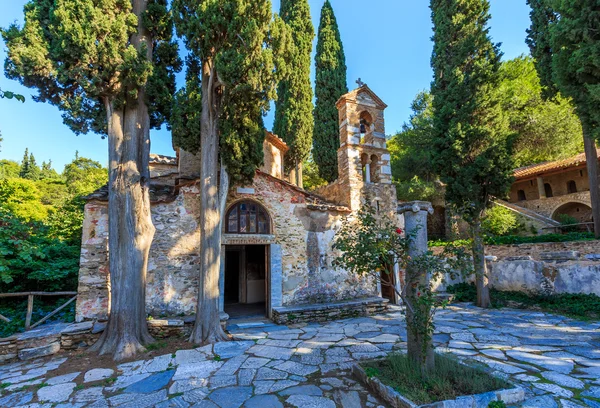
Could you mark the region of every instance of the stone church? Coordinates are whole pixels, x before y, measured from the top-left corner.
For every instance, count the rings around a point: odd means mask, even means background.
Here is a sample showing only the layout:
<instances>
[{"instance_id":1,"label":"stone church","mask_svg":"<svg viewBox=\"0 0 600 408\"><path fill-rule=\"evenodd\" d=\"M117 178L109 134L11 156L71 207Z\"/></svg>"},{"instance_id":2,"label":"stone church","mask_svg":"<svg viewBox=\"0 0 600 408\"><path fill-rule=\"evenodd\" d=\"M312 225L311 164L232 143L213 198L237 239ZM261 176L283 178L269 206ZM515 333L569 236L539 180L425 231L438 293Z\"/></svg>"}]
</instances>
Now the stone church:
<instances>
[{"instance_id":1,"label":"stone church","mask_svg":"<svg viewBox=\"0 0 600 408\"><path fill-rule=\"evenodd\" d=\"M246 315L262 315L282 323L294 316L303 320L319 319L325 315L338 316L363 314L383 309L386 302L381 295L393 300L393 291L382 289L374 278L364 278L332 266L333 261L339 254L331 247L345 217L352 217L367 199L377 211L396 217L396 192L391 180L390 155L387 149L384 122L385 103L365 84L338 99L340 146L338 153L339 179L315 192L307 192L286 180L283 170L283 159L289 147L274 134L266 132L264 143L264 164L257 172L251 185L231 187L227 202L221 254L220 305L222 311L234 317ZM180 150L176 158L153 155L151 162L151 184L152 216L156 231L150 254L148 269L146 306L148 314L155 317L194 315L196 307L198 286L199 239L201 231L199 223L199 182L193 175L198 164L197 157ZM76 320L106 320L109 306L108 227L108 190L106 186L87 197L82 242Z\"/></svg>"}]
</instances>

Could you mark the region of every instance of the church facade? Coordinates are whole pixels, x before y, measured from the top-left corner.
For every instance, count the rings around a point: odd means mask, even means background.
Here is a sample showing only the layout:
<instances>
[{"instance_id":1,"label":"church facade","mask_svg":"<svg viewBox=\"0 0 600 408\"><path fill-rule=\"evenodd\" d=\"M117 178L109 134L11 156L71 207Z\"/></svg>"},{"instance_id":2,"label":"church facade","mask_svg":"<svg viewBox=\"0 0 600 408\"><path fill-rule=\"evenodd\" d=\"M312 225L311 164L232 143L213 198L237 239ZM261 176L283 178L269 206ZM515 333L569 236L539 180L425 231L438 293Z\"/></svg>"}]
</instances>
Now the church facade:
<instances>
[{"instance_id":1,"label":"church facade","mask_svg":"<svg viewBox=\"0 0 600 408\"><path fill-rule=\"evenodd\" d=\"M309 308L318 305L358 301L365 305L381 303L381 288L372 277L360 277L333 266L333 261L339 254L333 247L336 235L345 219L353 216L367 200L379 212L396 217L397 202L395 189L391 182L390 156L386 146L384 119L385 105L367 86L363 86L341 97L337 104L340 123L340 147L338 151L339 179L316 192L308 192L286 181L283 170L283 160L288 148L277 136L267 132L264 142L264 164L257 172L251 185L232 187L229 193L223 225L220 286L220 306L222 311L234 317L253 313L278 320L292 308ZM146 304L147 313L152 316L187 316L196 313L200 251L199 198L199 184L193 173L198 165L197 157L180 150L177 158L153 155L151 162L151 184L152 216L156 231L151 249L147 275ZM108 262L108 189L104 187L89 196L86 204L82 242L76 320L105 320L108 316L110 301L110 284Z\"/></svg>"}]
</instances>

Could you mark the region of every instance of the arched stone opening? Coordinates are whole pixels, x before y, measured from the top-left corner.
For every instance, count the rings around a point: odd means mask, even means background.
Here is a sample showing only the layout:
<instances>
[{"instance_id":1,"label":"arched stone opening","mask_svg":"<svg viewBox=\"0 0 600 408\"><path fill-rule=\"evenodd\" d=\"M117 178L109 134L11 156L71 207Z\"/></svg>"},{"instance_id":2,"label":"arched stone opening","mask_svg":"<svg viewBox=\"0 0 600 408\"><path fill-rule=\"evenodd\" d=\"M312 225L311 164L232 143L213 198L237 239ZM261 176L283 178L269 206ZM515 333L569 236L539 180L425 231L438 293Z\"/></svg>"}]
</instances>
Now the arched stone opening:
<instances>
[{"instance_id":1,"label":"arched stone opening","mask_svg":"<svg viewBox=\"0 0 600 408\"><path fill-rule=\"evenodd\" d=\"M549 183L545 183L544 185L545 195L548 199L549 198L553 197L553 191L551 186Z\"/></svg>"},{"instance_id":2,"label":"arched stone opening","mask_svg":"<svg viewBox=\"0 0 600 408\"><path fill-rule=\"evenodd\" d=\"M577 192L577 186L575 181L573 180L571 180L567 182L567 190L568 194L572 194Z\"/></svg>"},{"instance_id":3,"label":"arched stone opening","mask_svg":"<svg viewBox=\"0 0 600 408\"><path fill-rule=\"evenodd\" d=\"M361 156L361 172L362 178L364 183L370 183L371 181L371 165L368 154L364 153Z\"/></svg>"},{"instance_id":4,"label":"arched stone opening","mask_svg":"<svg viewBox=\"0 0 600 408\"><path fill-rule=\"evenodd\" d=\"M243 200L235 203L228 209L226 218L225 233L236 234L271 234L271 222L270 217L267 211L262 205L257 202L249 200Z\"/></svg>"},{"instance_id":5,"label":"arched stone opening","mask_svg":"<svg viewBox=\"0 0 600 408\"><path fill-rule=\"evenodd\" d=\"M372 117L368 111L364 111L360 113L359 118L359 123L361 139L361 144L366 142L365 141L365 137L369 134L371 133L372 125L373 121Z\"/></svg>"},{"instance_id":6,"label":"arched stone opening","mask_svg":"<svg viewBox=\"0 0 600 408\"><path fill-rule=\"evenodd\" d=\"M372 155L370 159L370 181L373 183L378 183L379 181L380 169L380 160L378 156L376 155Z\"/></svg>"},{"instance_id":7,"label":"arched stone opening","mask_svg":"<svg viewBox=\"0 0 600 408\"><path fill-rule=\"evenodd\" d=\"M555 209L552 215L552 219L557 221L561 221L561 215L566 215L574 218L578 220L578 222L592 222L592 211L591 207L585 204L577 202L570 202L562 205Z\"/></svg>"},{"instance_id":8,"label":"arched stone opening","mask_svg":"<svg viewBox=\"0 0 600 408\"><path fill-rule=\"evenodd\" d=\"M518 190L517 194L518 198L517 196L518 201L526 201L526 194L524 190Z\"/></svg>"}]
</instances>

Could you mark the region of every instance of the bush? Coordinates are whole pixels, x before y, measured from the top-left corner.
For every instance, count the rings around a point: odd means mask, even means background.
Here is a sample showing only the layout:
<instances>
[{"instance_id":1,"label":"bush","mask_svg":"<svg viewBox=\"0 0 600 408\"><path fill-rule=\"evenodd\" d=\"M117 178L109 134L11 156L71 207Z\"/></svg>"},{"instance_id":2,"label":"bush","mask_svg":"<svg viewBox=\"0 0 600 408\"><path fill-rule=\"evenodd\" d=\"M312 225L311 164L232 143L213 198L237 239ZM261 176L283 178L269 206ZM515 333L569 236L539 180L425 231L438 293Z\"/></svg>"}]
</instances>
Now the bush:
<instances>
[{"instance_id":1,"label":"bush","mask_svg":"<svg viewBox=\"0 0 600 408\"><path fill-rule=\"evenodd\" d=\"M559 214L558 216L558 220L562 226L570 226L568 227L564 227L562 230L566 232L573 232L577 231L577 226L572 224L578 224L579 220L576 218L567 214Z\"/></svg>"},{"instance_id":2,"label":"bush","mask_svg":"<svg viewBox=\"0 0 600 408\"><path fill-rule=\"evenodd\" d=\"M503 236L517 233L522 227L522 226L514 212L504 207L496 205L486 210L484 218L482 220L482 229L485 235L499 236Z\"/></svg>"}]
</instances>

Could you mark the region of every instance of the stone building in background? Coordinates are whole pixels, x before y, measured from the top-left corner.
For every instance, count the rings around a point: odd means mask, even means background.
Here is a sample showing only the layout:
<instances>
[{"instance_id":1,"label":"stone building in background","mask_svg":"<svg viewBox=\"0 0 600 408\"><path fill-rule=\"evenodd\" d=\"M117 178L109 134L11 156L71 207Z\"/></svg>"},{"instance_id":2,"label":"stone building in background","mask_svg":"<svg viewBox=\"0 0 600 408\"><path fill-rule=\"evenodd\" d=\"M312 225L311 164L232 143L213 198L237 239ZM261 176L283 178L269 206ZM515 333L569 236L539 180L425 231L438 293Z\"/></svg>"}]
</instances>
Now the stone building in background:
<instances>
[{"instance_id":1,"label":"stone building in background","mask_svg":"<svg viewBox=\"0 0 600 408\"><path fill-rule=\"evenodd\" d=\"M391 182L390 155L386 146L384 119L385 105L367 86L363 86L341 97L337 104L340 114L340 148L338 152L339 180L313 194L287 182L283 172L283 159L288 149L285 142L267 131L264 142L264 164L257 172L251 185L232 187L229 193L225 215L221 255L220 304L222 311L233 317L244 315L262 315L283 323L292 316L302 320L319 319L327 317L362 314L383 309L386 302L375 279L357 276L331 265L338 254L332 247L336 234L345 218L350 217L367 202L382 214L396 217L397 202L395 189ZM151 193L153 222L156 228L148 265L146 309L151 316L187 316L195 313L197 299L200 250L199 201L199 157L180 150L177 158L153 155L151 161ZM109 303L108 236L107 186L88 196L85 212L76 314L76 321L107 319ZM393 300L393 291L384 291L383 295Z\"/></svg>"}]
</instances>

